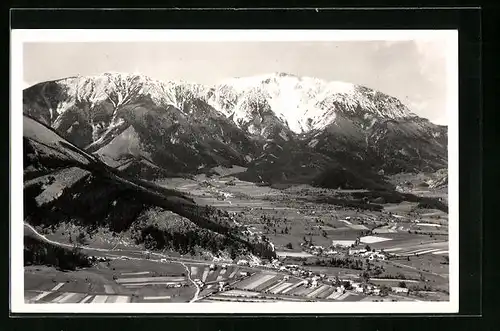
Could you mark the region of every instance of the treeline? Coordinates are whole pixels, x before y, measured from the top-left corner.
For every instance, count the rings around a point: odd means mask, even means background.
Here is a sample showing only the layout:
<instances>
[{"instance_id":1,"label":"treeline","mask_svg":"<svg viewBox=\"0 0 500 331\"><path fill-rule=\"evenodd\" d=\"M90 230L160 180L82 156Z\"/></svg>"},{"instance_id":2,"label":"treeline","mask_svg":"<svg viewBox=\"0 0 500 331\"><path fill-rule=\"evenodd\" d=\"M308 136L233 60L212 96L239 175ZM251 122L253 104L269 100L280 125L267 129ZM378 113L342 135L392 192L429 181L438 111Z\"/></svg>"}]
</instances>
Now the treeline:
<instances>
[{"instance_id":1,"label":"treeline","mask_svg":"<svg viewBox=\"0 0 500 331\"><path fill-rule=\"evenodd\" d=\"M69 249L57 246L44 242L38 240L29 236L24 236L24 265L43 265L52 266L62 270L73 270L84 267L90 267L91 263L87 256L80 251L76 246L74 249Z\"/></svg>"},{"instance_id":2,"label":"treeline","mask_svg":"<svg viewBox=\"0 0 500 331\"><path fill-rule=\"evenodd\" d=\"M328 259L318 259L314 261L310 262L305 261L302 265L329 267L335 267L348 269L359 270L364 270L364 265L362 261L356 259L346 258L330 258Z\"/></svg>"},{"instance_id":3,"label":"treeline","mask_svg":"<svg viewBox=\"0 0 500 331\"><path fill-rule=\"evenodd\" d=\"M243 238L239 230L235 227L227 227L224 234L219 233L206 228L201 228L195 224L192 220L182 219L173 219L171 214L166 213L160 208L154 208L141 215L131 227L131 233L133 238L137 244L143 244L147 249L156 250L173 250L185 254L196 255L200 249L209 251L217 255L225 250L234 259L241 255L246 255L252 253L264 258L274 258L276 254L266 239L258 238ZM230 215L224 212L208 207L205 212L209 214L214 213L222 217Z\"/></svg>"},{"instance_id":4,"label":"treeline","mask_svg":"<svg viewBox=\"0 0 500 331\"><path fill-rule=\"evenodd\" d=\"M241 252L243 247L238 247L237 243L231 241L227 236L223 236L203 229L199 229L195 231L190 230L183 232L167 229L161 229L151 225L143 228L134 234L133 238L137 244L144 244L145 248L152 250L164 250L164 249L177 251L183 254L188 254L195 255L199 248L205 249L215 254L227 250L233 259Z\"/></svg>"},{"instance_id":5,"label":"treeline","mask_svg":"<svg viewBox=\"0 0 500 331\"><path fill-rule=\"evenodd\" d=\"M448 213L448 206L437 198L426 197L422 197L409 193L402 193L392 190L374 190L367 192L353 192L352 194L353 198L362 199L372 201L372 200L381 199L386 203L400 203L404 201L413 202L417 202L419 208L433 209L437 209L442 211Z\"/></svg>"},{"instance_id":6,"label":"treeline","mask_svg":"<svg viewBox=\"0 0 500 331\"><path fill-rule=\"evenodd\" d=\"M271 250L268 244L264 242L244 242L233 237L220 235L204 229L192 230L181 232L170 230L160 229L154 226L147 226L134 234L133 238L137 244L143 244L148 250L172 250L184 254L196 255L200 249L207 250L216 255L226 251L232 259L236 259L237 257L248 253L252 253L263 258L271 259L276 257L275 252Z\"/></svg>"},{"instance_id":7,"label":"treeline","mask_svg":"<svg viewBox=\"0 0 500 331\"><path fill-rule=\"evenodd\" d=\"M263 257L274 257L275 254L270 245L255 238L246 238L230 218L228 213L212 207L204 207L196 205L192 199L187 198L177 191L164 189L153 184L138 180L131 183L110 173L97 175L93 175L63 190L62 195L51 203L40 207L36 203L35 198L43 188L40 184L24 190L25 200L24 212L32 225L56 226L60 223L72 223L85 227L90 234L102 227L106 227L115 232L126 231L137 222L137 218L147 209L156 206L164 210L168 210L188 219L198 227L190 233L177 233L173 228L171 232L161 233L152 229L145 229L144 236L137 236L139 242L146 242L148 246L155 247L162 249L166 247L184 252L192 251L197 246L213 251L221 251L228 247L234 251L234 255L239 254L239 248Z\"/></svg>"},{"instance_id":8,"label":"treeline","mask_svg":"<svg viewBox=\"0 0 500 331\"><path fill-rule=\"evenodd\" d=\"M313 185L319 187L336 189L340 187L342 189L358 189L381 190L391 190L394 188L390 183L386 182L384 177L379 175L378 174L359 166L358 161L350 160L350 157L343 155L342 160L344 164L348 165L346 168L338 166L329 169L323 172L313 180Z\"/></svg>"},{"instance_id":9,"label":"treeline","mask_svg":"<svg viewBox=\"0 0 500 331\"><path fill-rule=\"evenodd\" d=\"M446 213L448 213L448 206L444 203L434 198L422 197L424 198L420 198L418 206L418 208L429 209L437 209Z\"/></svg>"}]
</instances>

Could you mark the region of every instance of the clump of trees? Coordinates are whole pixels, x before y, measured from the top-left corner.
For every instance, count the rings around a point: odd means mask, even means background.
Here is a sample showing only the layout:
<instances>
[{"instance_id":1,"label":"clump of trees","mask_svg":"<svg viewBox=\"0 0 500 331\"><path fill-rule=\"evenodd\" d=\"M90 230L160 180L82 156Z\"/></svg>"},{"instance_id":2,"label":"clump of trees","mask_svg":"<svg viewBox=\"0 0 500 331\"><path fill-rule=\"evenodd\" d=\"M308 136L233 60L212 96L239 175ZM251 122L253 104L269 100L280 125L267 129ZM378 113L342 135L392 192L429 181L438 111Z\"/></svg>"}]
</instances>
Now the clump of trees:
<instances>
[{"instance_id":1,"label":"clump of trees","mask_svg":"<svg viewBox=\"0 0 500 331\"><path fill-rule=\"evenodd\" d=\"M396 275L390 274L383 275L382 277L388 279L398 279L405 280L410 279L405 276L405 275L400 272L399 271Z\"/></svg>"},{"instance_id":2,"label":"clump of trees","mask_svg":"<svg viewBox=\"0 0 500 331\"><path fill-rule=\"evenodd\" d=\"M350 282L348 281L343 281L342 284L346 290L352 290L353 288Z\"/></svg>"},{"instance_id":3,"label":"clump of trees","mask_svg":"<svg viewBox=\"0 0 500 331\"><path fill-rule=\"evenodd\" d=\"M390 290L390 288L389 287L385 285L381 285L380 290L380 295L383 296L387 296L389 294Z\"/></svg>"},{"instance_id":4,"label":"clump of trees","mask_svg":"<svg viewBox=\"0 0 500 331\"><path fill-rule=\"evenodd\" d=\"M370 276L377 276L381 275L384 271L384 268L385 267L376 265L374 268L370 268L368 267L367 271Z\"/></svg>"},{"instance_id":5,"label":"clump of trees","mask_svg":"<svg viewBox=\"0 0 500 331\"><path fill-rule=\"evenodd\" d=\"M133 224L131 230L133 238L137 244L143 244L148 250L171 250L186 254L196 255L201 249L209 251L217 255L224 251L228 252L233 260L239 256L250 252L264 258L275 258L276 254L269 244L266 238L242 238L236 228L226 228L223 234L210 228L205 228L194 225L191 221L178 219L174 222L168 219L168 215L157 209L152 209L138 217L138 221ZM226 212L209 207L204 209L204 212L212 216L225 217L231 216Z\"/></svg>"},{"instance_id":6,"label":"clump of trees","mask_svg":"<svg viewBox=\"0 0 500 331\"><path fill-rule=\"evenodd\" d=\"M87 242L87 238L85 232L81 231L83 232L80 232L76 238L76 242L81 245L85 245Z\"/></svg>"},{"instance_id":7,"label":"clump of trees","mask_svg":"<svg viewBox=\"0 0 500 331\"><path fill-rule=\"evenodd\" d=\"M90 267L91 263L88 257L80 251L82 250L76 246L72 249L69 249L57 246L44 242L39 241L31 237L24 237L24 265L46 265L55 267L61 270L76 270L77 268Z\"/></svg>"}]
</instances>

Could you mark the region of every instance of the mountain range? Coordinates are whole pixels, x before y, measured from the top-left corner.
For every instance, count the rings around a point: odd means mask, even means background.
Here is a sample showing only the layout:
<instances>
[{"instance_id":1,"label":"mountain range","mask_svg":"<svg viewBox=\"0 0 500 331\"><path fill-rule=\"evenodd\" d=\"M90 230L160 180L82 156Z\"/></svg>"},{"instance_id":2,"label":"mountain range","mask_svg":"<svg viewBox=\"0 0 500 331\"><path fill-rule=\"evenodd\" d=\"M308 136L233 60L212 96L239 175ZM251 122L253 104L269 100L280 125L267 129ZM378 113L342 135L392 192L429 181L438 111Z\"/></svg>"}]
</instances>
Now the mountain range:
<instances>
[{"instance_id":1,"label":"mountain range","mask_svg":"<svg viewBox=\"0 0 500 331\"><path fill-rule=\"evenodd\" d=\"M229 79L215 86L169 81L161 82L143 75L116 73L106 73L96 76L72 77L36 84L23 91L23 113L53 129L66 140L108 165L128 175L151 178L206 172L218 165L227 166L236 165L246 167L246 171L237 175L242 179L257 182L282 183L310 183L325 187L366 188L382 188L388 186L383 176L403 172L431 172L447 167L447 128L433 123L414 114L398 99L366 87L343 82L333 82L281 73Z\"/></svg>"}]
</instances>

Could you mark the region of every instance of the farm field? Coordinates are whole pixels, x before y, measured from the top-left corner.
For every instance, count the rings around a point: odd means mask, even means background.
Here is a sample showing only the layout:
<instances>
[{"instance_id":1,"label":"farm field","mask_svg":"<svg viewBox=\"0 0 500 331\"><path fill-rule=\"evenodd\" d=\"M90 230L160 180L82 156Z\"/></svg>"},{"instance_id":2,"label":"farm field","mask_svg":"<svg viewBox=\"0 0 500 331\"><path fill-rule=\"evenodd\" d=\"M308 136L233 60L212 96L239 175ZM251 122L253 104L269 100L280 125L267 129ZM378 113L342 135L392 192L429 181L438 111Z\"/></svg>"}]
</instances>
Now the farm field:
<instances>
[{"instance_id":1,"label":"farm field","mask_svg":"<svg viewBox=\"0 0 500 331\"><path fill-rule=\"evenodd\" d=\"M302 261L312 261L318 258L303 246L305 241L326 249L334 249L340 252L335 258L343 258L351 248L367 248L381 250L390 256L389 261L373 261L371 266L383 266L383 273L368 282L375 285L397 286L401 281L421 287L430 286L437 293L428 297L443 299L448 288L448 264L447 215L441 211L429 210L425 213L420 210L421 223L414 223L411 214L417 203L384 204L383 211L359 210L302 199L318 193L346 194L363 190L320 190L306 186L280 190L241 181L219 169L226 177L198 175L192 179L172 178L156 181L160 185L187 193L199 204L214 206L225 211L240 225L245 226L250 234L266 236L274 245L277 257L283 265L296 264L313 273L361 282L362 270L315 265L310 263L303 265ZM198 296L198 302L247 301L255 302L302 301L353 301L370 300L370 296L351 291L339 293L333 285L319 283L315 286L306 285L303 278L276 271L230 263L223 269L219 262L214 270L209 268L210 261L172 253L165 253L179 262L159 263L159 260L147 260L144 248L122 238L100 233L87 241L93 255L112 257L110 263L101 263L91 268L64 273L45 267L27 267L25 273L25 293L27 302L110 302L188 302ZM71 229L61 228L46 238L66 243ZM226 284L230 290L219 291L220 283ZM192 282L196 281L204 284L198 289ZM93 247L104 251L92 251ZM375 295L374 300L383 300ZM426 299L425 293L420 297ZM416 300L404 298L400 300Z\"/></svg>"},{"instance_id":2,"label":"farm field","mask_svg":"<svg viewBox=\"0 0 500 331\"><path fill-rule=\"evenodd\" d=\"M254 302L259 302L260 300L283 301L283 300L290 301L296 300L303 301L327 301L331 300L340 301L358 301L366 296L352 293L345 293L337 295L333 295L335 291L335 287L327 284L319 284L310 288L302 279L295 277L291 277L285 280L284 276L277 273L262 272L253 274L253 275L233 285L234 290L220 292L208 297L211 300L249 301Z\"/></svg>"},{"instance_id":3,"label":"farm field","mask_svg":"<svg viewBox=\"0 0 500 331\"><path fill-rule=\"evenodd\" d=\"M247 272L252 271L248 268L239 266L231 265L226 268L219 267L215 270L210 270L209 265L200 265L198 264L194 265L187 263L185 264L190 268L191 276L193 280L199 279L206 284L218 284L218 282L232 282L245 277L240 274L243 272Z\"/></svg>"},{"instance_id":4,"label":"farm field","mask_svg":"<svg viewBox=\"0 0 500 331\"><path fill-rule=\"evenodd\" d=\"M99 263L95 267L73 271L62 272L50 267L25 267L25 293L28 303L62 303L69 302L78 303L105 302L109 303L148 302L186 302L193 297L195 289L185 276L185 270L177 265L135 260L122 260L116 259L106 263ZM42 291L39 296L32 294Z\"/></svg>"},{"instance_id":5,"label":"farm field","mask_svg":"<svg viewBox=\"0 0 500 331\"><path fill-rule=\"evenodd\" d=\"M199 199L202 203L215 204L220 208L239 216L238 221L247 226L251 232L263 234L271 240L275 246L279 257L290 263L300 263L301 259L311 258L313 254L303 251L301 244L305 238L320 246L328 247L335 243L341 245L351 245L359 238L361 247L369 245L371 249L383 250L395 257L394 264L385 261L384 265L391 274L403 273L409 278L419 278L421 273L431 278L440 276L437 283L447 283L447 264L440 264L448 254L447 221L447 214L437 210L419 210L420 224L412 222L415 217L410 215L417 207L418 203L406 202L395 204L385 204L382 212L358 210L351 210L326 204L321 204L298 199L305 191L308 196L314 195L317 190L306 185L291 187L284 191L240 181L230 177L208 179L203 177L185 184L181 178L175 184L175 188L182 190ZM312 270L330 275L338 275L355 279L359 276L360 270L307 266L308 270ZM325 190L333 194L359 192L366 192L362 190ZM201 180L209 183L208 189L199 184ZM428 261L422 257L432 255L436 260ZM366 231L375 228L372 234L366 235ZM229 180L235 185L225 185ZM411 261L404 260L409 256ZM286 228L286 233L281 232Z\"/></svg>"},{"instance_id":6,"label":"farm field","mask_svg":"<svg viewBox=\"0 0 500 331\"><path fill-rule=\"evenodd\" d=\"M310 237L317 245L329 246L334 239L343 240L353 240L362 232L370 227L352 222L342 222L341 220L351 214L340 210L333 210L330 205L324 205L292 199L288 199L289 192L261 186L231 178L206 179L202 175L199 180L171 179L157 182L167 188L174 188L189 194L200 204L213 206L227 211L231 213L237 213L239 221L248 226L253 233L261 233L269 237L278 250L288 244L292 245L292 251L300 251L299 246L304 236ZM270 220L276 229L266 229L263 217ZM225 185L230 181L234 181L234 186ZM282 233L286 226L288 233ZM368 218L369 213L364 213Z\"/></svg>"}]
</instances>

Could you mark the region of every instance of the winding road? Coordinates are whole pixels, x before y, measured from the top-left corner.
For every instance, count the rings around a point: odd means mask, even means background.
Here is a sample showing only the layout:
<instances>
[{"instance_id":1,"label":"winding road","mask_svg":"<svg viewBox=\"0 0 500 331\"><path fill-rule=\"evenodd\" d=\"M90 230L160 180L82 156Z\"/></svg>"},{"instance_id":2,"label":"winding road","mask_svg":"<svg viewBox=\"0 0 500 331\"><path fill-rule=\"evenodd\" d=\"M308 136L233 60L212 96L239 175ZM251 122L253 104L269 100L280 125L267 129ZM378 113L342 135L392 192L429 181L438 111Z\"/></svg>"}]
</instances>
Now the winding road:
<instances>
[{"instance_id":1,"label":"winding road","mask_svg":"<svg viewBox=\"0 0 500 331\"><path fill-rule=\"evenodd\" d=\"M191 273L190 269L184 262L180 261L174 261L172 258L162 254L153 252L150 252L150 254L167 260L167 262L181 264L185 268L187 277L190 282L196 287L196 291L193 297L189 302L191 303L199 300L199 294L201 290L197 283L191 278ZM73 248L74 245L67 244L51 240L41 234L34 228L30 224L24 223L25 228L28 228L34 236L47 243L60 247L69 248ZM143 258L134 257L126 256L119 256L114 254L110 254L110 252L117 252L122 250L107 249L99 248L93 248L86 246L84 247L80 247L84 250L89 251L94 251L108 253L107 256L120 257L125 257L131 260L146 260L154 262L162 263L161 260L154 260ZM127 251L130 253L145 253L142 251Z\"/></svg>"}]
</instances>

